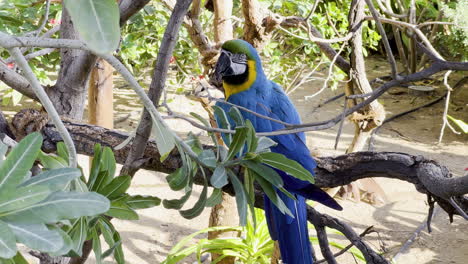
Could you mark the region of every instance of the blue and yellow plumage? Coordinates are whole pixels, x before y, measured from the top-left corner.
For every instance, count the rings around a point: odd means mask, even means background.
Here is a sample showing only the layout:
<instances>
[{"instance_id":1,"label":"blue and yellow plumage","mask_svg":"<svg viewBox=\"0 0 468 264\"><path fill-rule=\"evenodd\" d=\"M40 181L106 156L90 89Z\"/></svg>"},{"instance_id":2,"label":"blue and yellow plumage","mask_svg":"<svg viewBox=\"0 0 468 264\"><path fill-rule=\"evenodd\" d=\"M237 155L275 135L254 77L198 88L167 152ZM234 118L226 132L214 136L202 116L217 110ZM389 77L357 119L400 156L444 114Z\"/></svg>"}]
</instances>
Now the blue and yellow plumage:
<instances>
[{"instance_id":1,"label":"blue and yellow plumage","mask_svg":"<svg viewBox=\"0 0 468 264\"><path fill-rule=\"evenodd\" d=\"M222 81L226 100L231 103L242 106L263 115L292 124L300 124L300 118L294 106L280 86L267 78L263 71L261 60L256 50L248 43L242 40L230 40L223 44L221 54L215 69L215 77ZM277 193L295 217L293 218L284 214L265 196L265 212L270 234L273 240L278 240L283 263L292 264L313 264L311 248L308 236L306 206L305 199L312 199L339 210L342 208L335 201L319 188L308 182L297 179L281 171L277 170L283 180L285 189L297 196L295 201L279 191ZM270 149L271 151L282 154L288 158L296 161L313 174L316 165L306 145L306 139L304 133L277 135L270 137L278 144ZM247 112L241 111L244 118L250 120L257 132L269 132L285 128L280 124L257 116ZM230 106L220 103L216 104L228 111Z\"/></svg>"}]
</instances>

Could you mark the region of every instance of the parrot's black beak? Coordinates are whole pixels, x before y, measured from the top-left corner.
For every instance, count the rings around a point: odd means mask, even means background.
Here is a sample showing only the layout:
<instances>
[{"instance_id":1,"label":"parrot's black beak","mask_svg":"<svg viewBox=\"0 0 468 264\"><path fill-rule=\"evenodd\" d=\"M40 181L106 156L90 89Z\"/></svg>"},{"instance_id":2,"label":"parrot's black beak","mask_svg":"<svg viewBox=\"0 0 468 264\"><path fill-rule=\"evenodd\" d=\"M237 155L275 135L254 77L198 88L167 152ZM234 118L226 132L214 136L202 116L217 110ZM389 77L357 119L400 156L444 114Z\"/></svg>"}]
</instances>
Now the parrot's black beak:
<instances>
[{"instance_id":1,"label":"parrot's black beak","mask_svg":"<svg viewBox=\"0 0 468 264\"><path fill-rule=\"evenodd\" d=\"M221 53L216 64L215 69L213 76L214 82L218 84L222 85L222 80L226 77L236 76L244 74L247 70L247 59L246 55L242 54L233 54L225 50L221 50Z\"/></svg>"}]
</instances>

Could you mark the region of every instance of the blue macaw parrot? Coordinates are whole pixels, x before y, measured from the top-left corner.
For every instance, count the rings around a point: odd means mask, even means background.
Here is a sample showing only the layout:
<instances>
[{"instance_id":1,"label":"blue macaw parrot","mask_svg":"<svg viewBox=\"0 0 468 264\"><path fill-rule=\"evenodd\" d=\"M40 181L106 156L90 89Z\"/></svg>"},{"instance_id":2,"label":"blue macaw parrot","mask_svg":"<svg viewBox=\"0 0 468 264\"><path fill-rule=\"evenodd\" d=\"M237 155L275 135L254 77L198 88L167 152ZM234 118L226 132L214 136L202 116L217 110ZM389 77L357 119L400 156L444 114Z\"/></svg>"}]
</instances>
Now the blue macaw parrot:
<instances>
[{"instance_id":1,"label":"blue macaw parrot","mask_svg":"<svg viewBox=\"0 0 468 264\"><path fill-rule=\"evenodd\" d=\"M256 50L248 42L236 39L227 41L222 45L221 53L216 65L214 73L215 82L222 83L226 101L252 110L260 114L292 124L300 124L300 118L294 106L280 86L266 77L263 70L261 60ZM290 198L282 192L277 190L278 194L294 216L293 218L281 212L265 194L264 201L264 209L270 234L273 240L278 240L283 263L290 264L308 264L313 263L312 256L312 250L308 236L306 205L305 199L317 201L334 209L341 210L341 206L325 192L311 183L297 179L277 169L284 182L284 188L296 196L296 200ZM280 135L269 137L278 144L271 148L272 152L283 154L288 158L296 161L313 174L316 163L312 157L306 143L306 136L302 133ZM257 116L241 110L244 119L249 119L257 132L269 132L285 128L280 124ZM217 105L221 107L226 111L230 109L229 105L218 102Z\"/></svg>"}]
</instances>

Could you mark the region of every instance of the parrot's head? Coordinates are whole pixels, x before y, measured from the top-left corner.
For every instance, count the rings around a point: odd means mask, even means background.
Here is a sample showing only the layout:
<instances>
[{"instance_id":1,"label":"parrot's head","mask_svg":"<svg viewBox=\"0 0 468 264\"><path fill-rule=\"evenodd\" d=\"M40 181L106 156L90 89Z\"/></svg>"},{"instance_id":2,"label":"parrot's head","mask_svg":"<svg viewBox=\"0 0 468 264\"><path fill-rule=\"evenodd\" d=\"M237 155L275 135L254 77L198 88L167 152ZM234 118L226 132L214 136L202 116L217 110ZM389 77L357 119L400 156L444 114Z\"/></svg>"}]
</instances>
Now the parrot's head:
<instances>
[{"instance_id":1,"label":"parrot's head","mask_svg":"<svg viewBox=\"0 0 468 264\"><path fill-rule=\"evenodd\" d=\"M214 76L215 83L222 83L224 90L226 99L228 99L230 95L249 89L258 77L259 75L263 74L260 58L254 47L246 41L237 39L227 41L222 45L221 52L215 67Z\"/></svg>"}]
</instances>

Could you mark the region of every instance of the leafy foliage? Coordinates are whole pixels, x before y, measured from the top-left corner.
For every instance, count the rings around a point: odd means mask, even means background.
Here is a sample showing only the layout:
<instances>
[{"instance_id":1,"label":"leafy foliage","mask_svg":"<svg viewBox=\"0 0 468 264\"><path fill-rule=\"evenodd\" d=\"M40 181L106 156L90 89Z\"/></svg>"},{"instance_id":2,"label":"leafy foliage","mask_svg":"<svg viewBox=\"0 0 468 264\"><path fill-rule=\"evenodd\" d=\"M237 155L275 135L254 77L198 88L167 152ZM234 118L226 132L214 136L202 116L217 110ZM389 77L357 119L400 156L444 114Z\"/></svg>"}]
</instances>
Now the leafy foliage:
<instances>
[{"instance_id":1,"label":"leafy foliage","mask_svg":"<svg viewBox=\"0 0 468 264\"><path fill-rule=\"evenodd\" d=\"M1 154L0 161L0 234L0 260L12 258L21 259L17 250L16 243L23 243L30 248L55 255L65 254L72 249L71 236L59 228L63 225L66 229L68 220L81 217L89 217L106 212L109 208L109 201L103 196L93 192L70 191L70 183L76 181L82 173L77 169L67 168L47 170L32 178L30 170L39 153L42 142L41 134L33 133L24 138L17 146L12 149L5 159L6 146L0 143Z\"/></svg>"}]
</instances>

